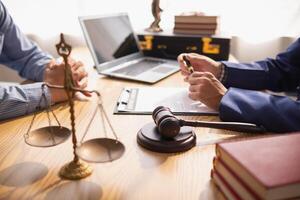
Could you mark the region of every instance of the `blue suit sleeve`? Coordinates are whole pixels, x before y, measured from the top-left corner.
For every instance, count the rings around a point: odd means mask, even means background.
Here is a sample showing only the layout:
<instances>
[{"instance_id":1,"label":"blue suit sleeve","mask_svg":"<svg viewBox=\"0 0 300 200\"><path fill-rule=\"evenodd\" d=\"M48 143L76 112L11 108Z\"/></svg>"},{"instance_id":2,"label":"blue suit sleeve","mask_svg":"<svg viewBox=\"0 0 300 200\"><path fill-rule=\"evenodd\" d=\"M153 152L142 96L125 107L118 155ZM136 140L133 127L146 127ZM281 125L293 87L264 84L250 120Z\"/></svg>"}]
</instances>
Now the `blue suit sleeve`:
<instances>
[{"instance_id":1,"label":"blue suit sleeve","mask_svg":"<svg viewBox=\"0 0 300 200\"><path fill-rule=\"evenodd\" d=\"M274 132L285 132L300 131L300 101L295 101L288 97L276 96L268 94L263 92L243 89L235 88L230 88L227 92L222 99L219 107L220 115L221 120L226 121L232 121L254 123L258 125L263 126L267 131Z\"/></svg>"},{"instance_id":2,"label":"blue suit sleeve","mask_svg":"<svg viewBox=\"0 0 300 200\"><path fill-rule=\"evenodd\" d=\"M288 47L286 51L277 55L275 59L270 59L270 58L260 61L249 63L239 63L223 62L227 74L226 79L223 83L227 87L235 87L247 89L258 90L267 89L275 91L294 91L299 84L300 76L300 37L298 40Z\"/></svg>"},{"instance_id":3,"label":"blue suit sleeve","mask_svg":"<svg viewBox=\"0 0 300 200\"><path fill-rule=\"evenodd\" d=\"M14 23L11 17L8 13L7 10L0 0L0 33L3 38L2 45L2 52L0 52L0 59L1 63L19 72L20 76L35 81L42 81L45 67L47 63L49 63L52 58L50 55L40 50L37 45L36 45L27 38Z\"/></svg>"}]
</instances>

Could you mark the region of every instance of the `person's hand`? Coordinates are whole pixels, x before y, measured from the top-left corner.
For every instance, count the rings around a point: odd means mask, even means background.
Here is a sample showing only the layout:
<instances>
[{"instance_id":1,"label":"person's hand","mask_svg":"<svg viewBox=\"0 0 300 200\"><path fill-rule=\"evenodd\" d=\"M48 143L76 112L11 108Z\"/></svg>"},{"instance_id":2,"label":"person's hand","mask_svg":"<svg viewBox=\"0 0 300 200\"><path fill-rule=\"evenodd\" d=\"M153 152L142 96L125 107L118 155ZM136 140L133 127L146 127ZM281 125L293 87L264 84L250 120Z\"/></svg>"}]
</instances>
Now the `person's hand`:
<instances>
[{"instance_id":1,"label":"person's hand","mask_svg":"<svg viewBox=\"0 0 300 200\"><path fill-rule=\"evenodd\" d=\"M44 73L44 82L49 83L47 84L55 85L64 86L64 74L65 64L63 63L58 64L54 61L56 60L51 60L51 61L47 66ZM87 78L88 74L85 70L82 62L78 61L77 62L72 59L71 58L68 62L71 67L72 75L75 85L76 88L83 89L87 87L88 80ZM67 96L65 92L66 91L62 89L48 88L50 89L51 97L51 102L56 103L61 102L67 100ZM88 92L83 95L90 96Z\"/></svg>"},{"instance_id":2,"label":"person's hand","mask_svg":"<svg viewBox=\"0 0 300 200\"><path fill-rule=\"evenodd\" d=\"M190 85L189 90L189 96L192 100L199 101L203 103L209 107L215 110L219 109L220 102L222 98L225 94L227 90L223 84L218 80L216 78L212 73L208 72L194 72L189 76L187 77L187 81Z\"/></svg>"},{"instance_id":3,"label":"person's hand","mask_svg":"<svg viewBox=\"0 0 300 200\"><path fill-rule=\"evenodd\" d=\"M219 78L220 76L221 71L220 69L221 63L219 62L217 62L210 58L205 56L194 53L183 53L179 55L177 59L180 66L181 72L185 77L185 81L187 81L187 76L191 75L190 74L183 60L183 56L185 55L190 62L193 67L195 72L208 72L212 73L215 77Z\"/></svg>"}]
</instances>

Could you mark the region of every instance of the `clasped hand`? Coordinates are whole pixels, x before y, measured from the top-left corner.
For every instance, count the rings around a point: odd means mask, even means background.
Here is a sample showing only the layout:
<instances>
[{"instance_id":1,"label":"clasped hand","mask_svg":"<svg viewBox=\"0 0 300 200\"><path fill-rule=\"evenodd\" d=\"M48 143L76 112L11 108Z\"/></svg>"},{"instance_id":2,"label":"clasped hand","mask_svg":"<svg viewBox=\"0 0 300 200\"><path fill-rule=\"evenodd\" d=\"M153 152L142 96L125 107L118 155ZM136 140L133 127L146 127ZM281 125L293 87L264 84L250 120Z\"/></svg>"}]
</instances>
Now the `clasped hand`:
<instances>
[{"instance_id":1,"label":"clasped hand","mask_svg":"<svg viewBox=\"0 0 300 200\"><path fill-rule=\"evenodd\" d=\"M65 63L63 63L57 64L55 60L51 60L51 61L47 66L44 73L44 82L48 83L52 85L56 85L63 86L64 84L64 77ZM86 88L88 83L88 79L87 78L88 74L85 69L82 62L78 61L76 61L70 58L68 62L71 68L72 73L72 77L74 81L76 87L80 89L84 89ZM52 103L56 103L61 102L67 100L67 96L64 90L60 89L50 88L51 97L51 101ZM85 96L90 96L90 94L88 93L84 93Z\"/></svg>"},{"instance_id":2,"label":"clasped hand","mask_svg":"<svg viewBox=\"0 0 300 200\"><path fill-rule=\"evenodd\" d=\"M184 80L189 83L189 96L192 100L199 101L203 103L214 110L218 110L219 108L222 97L224 96L227 90L223 84L217 79L220 78L221 71L220 69L221 63L215 61L205 56L193 53L189 54L181 54L178 56L178 60L180 67L182 75L185 77ZM187 67L183 61L183 55L185 55L190 62L194 69L194 72L191 74L188 72Z\"/></svg>"}]
</instances>

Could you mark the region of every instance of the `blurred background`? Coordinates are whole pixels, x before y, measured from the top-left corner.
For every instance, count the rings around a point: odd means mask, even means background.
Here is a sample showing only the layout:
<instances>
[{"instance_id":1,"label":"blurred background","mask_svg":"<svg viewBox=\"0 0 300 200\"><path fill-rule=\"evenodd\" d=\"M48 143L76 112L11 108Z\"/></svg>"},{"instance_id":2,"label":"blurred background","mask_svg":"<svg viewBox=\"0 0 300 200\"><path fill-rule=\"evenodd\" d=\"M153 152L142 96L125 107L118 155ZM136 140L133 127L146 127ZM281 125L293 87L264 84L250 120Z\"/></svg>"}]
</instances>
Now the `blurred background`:
<instances>
[{"instance_id":1,"label":"blurred background","mask_svg":"<svg viewBox=\"0 0 300 200\"><path fill-rule=\"evenodd\" d=\"M160 6L163 10L162 15L161 27L165 30L174 28L174 16L183 12L196 11L202 11L209 15L219 15L221 33L232 36L231 47L231 54L235 56L241 62L251 61L275 56L278 52L282 51L294 40L300 35L300 0L294 0L194 0L160 0ZM83 46L85 43L78 20L78 16L93 15L103 15L111 13L115 13L124 12L128 13L134 29L137 31L147 28L153 20L151 12L151 6L152 0L76 0L3 0L10 13L19 27L43 48L53 54L55 54L54 43L58 41L58 34L61 32L66 33L72 40L73 45Z\"/></svg>"}]
</instances>

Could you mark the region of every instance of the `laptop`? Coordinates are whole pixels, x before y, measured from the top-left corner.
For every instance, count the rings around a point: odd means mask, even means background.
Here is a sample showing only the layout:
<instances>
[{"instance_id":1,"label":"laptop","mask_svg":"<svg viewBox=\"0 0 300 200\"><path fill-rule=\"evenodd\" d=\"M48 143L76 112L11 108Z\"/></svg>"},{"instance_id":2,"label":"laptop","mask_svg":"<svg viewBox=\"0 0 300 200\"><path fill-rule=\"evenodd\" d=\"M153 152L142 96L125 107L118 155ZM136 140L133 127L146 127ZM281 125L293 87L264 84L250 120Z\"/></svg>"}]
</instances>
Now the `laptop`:
<instances>
[{"instance_id":1,"label":"laptop","mask_svg":"<svg viewBox=\"0 0 300 200\"><path fill-rule=\"evenodd\" d=\"M137 38L133 31L128 15L124 12L119 14L104 16L87 16L79 17L80 22L86 42L91 53L97 70L99 74L120 78L134 80L149 83L154 83L178 71L179 69L178 63L174 60L149 57L144 56L139 47Z\"/></svg>"}]
</instances>

